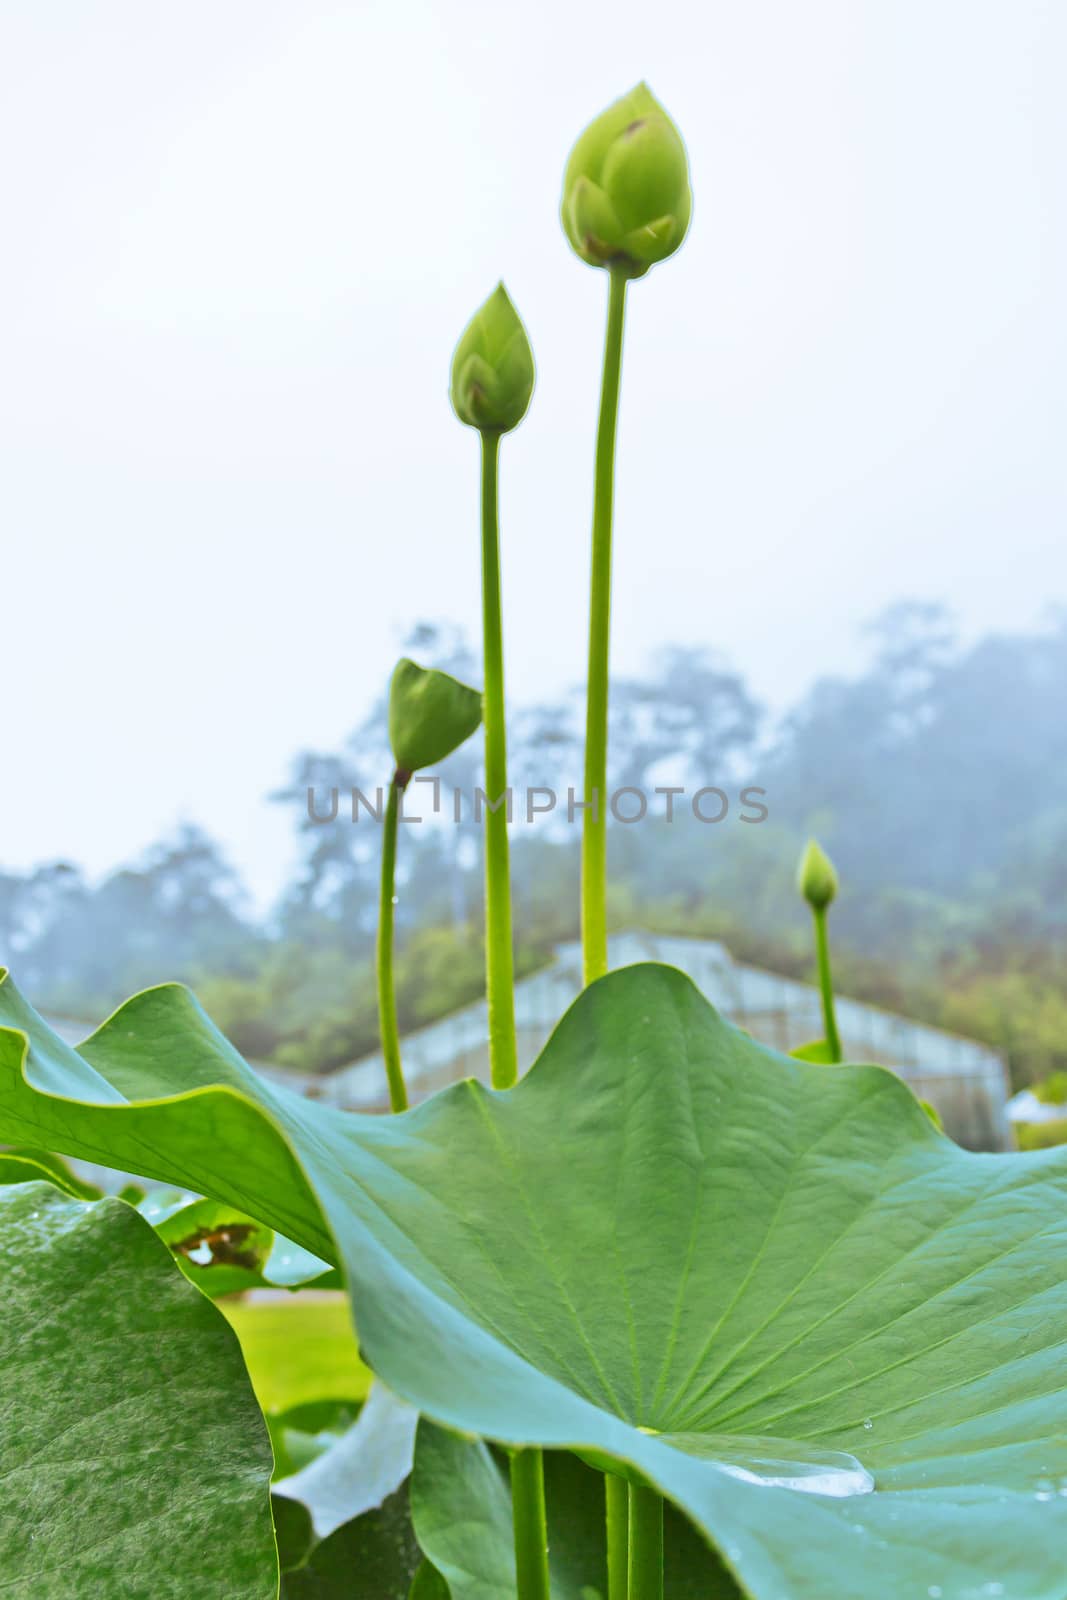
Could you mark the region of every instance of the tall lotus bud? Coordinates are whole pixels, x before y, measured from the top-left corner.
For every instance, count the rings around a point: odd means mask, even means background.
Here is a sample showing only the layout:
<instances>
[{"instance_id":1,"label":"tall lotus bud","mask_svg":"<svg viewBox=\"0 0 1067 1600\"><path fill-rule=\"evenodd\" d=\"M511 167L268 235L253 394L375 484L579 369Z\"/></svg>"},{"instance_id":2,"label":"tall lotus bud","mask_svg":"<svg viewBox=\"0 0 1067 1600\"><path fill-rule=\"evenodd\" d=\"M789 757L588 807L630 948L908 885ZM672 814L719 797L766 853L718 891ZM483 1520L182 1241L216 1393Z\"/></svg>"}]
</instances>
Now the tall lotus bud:
<instances>
[{"instance_id":1,"label":"tall lotus bud","mask_svg":"<svg viewBox=\"0 0 1067 1600\"><path fill-rule=\"evenodd\" d=\"M689 225L692 201L686 150L678 129L643 82L598 116L580 136L569 157L564 176L561 216L564 230L575 252L590 265L622 269L635 278L675 252L683 241Z\"/></svg>"},{"instance_id":2,"label":"tall lotus bud","mask_svg":"<svg viewBox=\"0 0 1067 1600\"><path fill-rule=\"evenodd\" d=\"M800 892L814 911L824 911L836 896L838 888L838 878L832 863L814 839L810 840L800 861L797 881Z\"/></svg>"},{"instance_id":3,"label":"tall lotus bud","mask_svg":"<svg viewBox=\"0 0 1067 1600\"><path fill-rule=\"evenodd\" d=\"M535 381L533 354L526 331L504 287L501 282L471 320L458 343L453 359L450 392L452 407L461 421L484 432L504 433L516 427L528 409Z\"/></svg>"}]
</instances>

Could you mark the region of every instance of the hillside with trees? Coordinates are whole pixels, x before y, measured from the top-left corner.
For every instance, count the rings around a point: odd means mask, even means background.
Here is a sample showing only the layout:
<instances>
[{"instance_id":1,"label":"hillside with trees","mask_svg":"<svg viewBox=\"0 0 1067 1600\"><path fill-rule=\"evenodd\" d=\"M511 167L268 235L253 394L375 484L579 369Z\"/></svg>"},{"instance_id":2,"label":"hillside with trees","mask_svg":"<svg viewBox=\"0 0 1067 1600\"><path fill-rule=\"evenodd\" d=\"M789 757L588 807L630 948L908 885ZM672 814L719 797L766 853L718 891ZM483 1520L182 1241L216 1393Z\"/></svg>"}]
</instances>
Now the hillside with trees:
<instances>
[{"instance_id":1,"label":"hillside with trees","mask_svg":"<svg viewBox=\"0 0 1067 1600\"><path fill-rule=\"evenodd\" d=\"M1059 615L1042 632L958 641L945 612L932 604L895 605L869 629L869 663L856 677L820 679L784 718L771 719L737 671L702 649L672 645L641 675L613 686L610 784L649 796L641 824L612 823L613 925L721 937L738 957L793 975L810 976L808 929L792 881L806 835L816 832L838 866L844 888L833 918L841 990L990 1042L1006 1053L1017 1084L1067 1068L1067 622ZM365 810L353 825L347 799L355 788L371 799L390 774L383 699L339 751L299 751L271 802L288 810L300 841L300 867L267 918L254 919L241 884L212 840L191 826L92 885L72 862L53 860L27 873L0 872L0 954L43 1009L95 1019L136 988L175 976L192 983L218 1022L248 1055L317 1073L375 1048L377 1037L372 965L380 837ZM463 795L458 823L448 797L443 816L404 833L403 873L418 884L418 917L399 893L398 1003L402 1028L415 1027L464 1004L482 992L480 829L470 800L481 778L476 738L441 767L442 795ZM517 814L527 788L554 789L560 800L552 814L513 827L513 863L519 971L548 962L554 943L577 936L577 827L567 823L564 796L581 778L580 694L553 703L513 708L510 729ZM465 641L449 629L422 624L405 644L414 656L477 683L479 670ZM721 789L731 804L721 823L698 821L688 798L704 786ZM337 821L324 825L309 817L308 790L341 795ZM747 786L765 791L766 821L745 825L737 798ZM684 790L667 822L664 789Z\"/></svg>"}]
</instances>

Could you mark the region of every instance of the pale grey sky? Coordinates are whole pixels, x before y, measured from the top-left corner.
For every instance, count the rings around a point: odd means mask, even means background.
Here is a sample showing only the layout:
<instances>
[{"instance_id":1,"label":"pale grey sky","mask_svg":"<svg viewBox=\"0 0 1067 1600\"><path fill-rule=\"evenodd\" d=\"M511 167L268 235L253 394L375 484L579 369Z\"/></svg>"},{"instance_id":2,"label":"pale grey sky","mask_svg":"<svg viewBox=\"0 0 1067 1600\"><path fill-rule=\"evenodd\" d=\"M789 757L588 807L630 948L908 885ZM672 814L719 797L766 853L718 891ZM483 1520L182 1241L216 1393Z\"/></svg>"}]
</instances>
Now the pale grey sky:
<instances>
[{"instance_id":1,"label":"pale grey sky","mask_svg":"<svg viewBox=\"0 0 1067 1600\"><path fill-rule=\"evenodd\" d=\"M643 75L676 118L690 147L697 209L685 250L633 288L624 378L616 556L615 664L632 669L668 639L719 647L779 706L822 671L855 664L857 624L899 596L947 597L969 630L1030 624L1067 595L1063 448L1067 8L1051 0L767 0L757 3L480 3L77 0L0 7L0 134L5 245L0 261L0 429L6 697L0 862L13 866L64 853L98 870L134 853L182 816L215 831L262 894L277 884L291 857L286 820L263 800L299 745L337 746L393 666L400 633L420 616L477 624L476 438L450 415L446 394L450 351L469 314L502 275L528 325L540 369L533 409L502 455L508 686L517 699L557 690L583 675L591 466L605 280L571 256L555 219L559 178L572 137L604 104Z\"/></svg>"}]
</instances>

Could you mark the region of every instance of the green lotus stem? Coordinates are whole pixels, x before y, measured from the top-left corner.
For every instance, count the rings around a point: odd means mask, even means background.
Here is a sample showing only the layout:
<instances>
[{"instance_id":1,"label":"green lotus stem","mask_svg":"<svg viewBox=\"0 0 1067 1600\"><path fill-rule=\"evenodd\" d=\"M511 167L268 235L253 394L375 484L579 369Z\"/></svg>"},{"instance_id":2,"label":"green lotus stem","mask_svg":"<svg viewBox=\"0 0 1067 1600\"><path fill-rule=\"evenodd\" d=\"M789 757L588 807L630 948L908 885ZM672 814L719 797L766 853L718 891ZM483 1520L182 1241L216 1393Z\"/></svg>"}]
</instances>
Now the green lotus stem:
<instances>
[{"instance_id":1,"label":"green lotus stem","mask_svg":"<svg viewBox=\"0 0 1067 1600\"><path fill-rule=\"evenodd\" d=\"M482 431L482 568L485 758L487 803L485 845L486 917L486 971L490 1070L493 1087L500 1089L512 1086L518 1077L513 988L513 958L507 803L507 770L498 511L498 482L499 432Z\"/></svg>"},{"instance_id":2,"label":"green lotus stem","mask_svg":"<svg viewBox=\"0 0 1067 1600\"><path fill-rule=\"evenodd\" d=\"M629 1490L629 1577L628 1600L663 1600L663 1561L664 1553L663 1530L664 1499L655 1489L631 1484Z\"/></svg>"},{"instance_id":3,"label":"green lotus stem","mask_svg":"<svg viewBox=\"0 0 1067 1600\"><path fill-rule=\"evenodd\" d=\"M607 767L612 536L615 452L627 277L622 269L614 268L611 273L595 466L585 760L583 800L587 808L583 813L581 912L584 981L588 984L607 972Z\"/></svg>"},{"instance_id":4,"label":"green lotus stem","mask_svg":"<svg viewBox=\"0 0 1067 1600\"><path fill-rule=\"evenodd\" d=\"M391 782L384 820L379 913L376 956L379 1023L382 1050L388 1083L391 1111L396 1112L407 1109L408 1101L402 1069L393 970L395 875L398 812L401 797L409 776L397 770Z\"/></svg>"},{"instance_id":5,"label":"green lotus stem","mask_svg":"<svg viewBox=\"0 0 1067 1600\"><path fill-rule=\"evenodd\" d=\"M511 1456L511 1479L517 1587L517 1600L549 1600L550 1591L547 1528L542 1454L540 1450L520 1449Z\"/></svg>"},{"instance_id":6,"label":"green lotus stem","mask_svg":"<svg viewBox=\"0 0 1067 1600\"><path fill-rule=\"evenodd\" d=\"M626 1480L609 1473L605 1478L607 1539L608 1600L627 1600L629 1556L629 1486Z\"/></svg>"},{"instance_id":7,"label":"green lotus stem","mask_svg":"<svg viewBox=\"0 0 1067 1600\"><path fill-rule=\"evenodd\" d=\"M518 1070L514 1008L512 927L507 803L501 804L507 789L507 772L498 503L498 466L500 433L483 430L482 436L482 575L484 679L483 709L487 805L485 848L486 911L486 973L490 1070L493 1087L504 1090L517 1082ZM541 1450L521 1450L512 1457L511 1472L518 1600L548 1600L549 1590L543 1461Z\"/></svg>"},{"instance_id":8,"label":"green lotus stem","mask_svg":"<svg viewBox=\"0 0 1067 1600\"><path fill-rule=\"evenodd\" d=\"M832 1063L839 1064L844 1060L837 1024L831 968L828 933L828 916L826 907L812 907L825 1037Z\"/></svg>"}]
</instances>

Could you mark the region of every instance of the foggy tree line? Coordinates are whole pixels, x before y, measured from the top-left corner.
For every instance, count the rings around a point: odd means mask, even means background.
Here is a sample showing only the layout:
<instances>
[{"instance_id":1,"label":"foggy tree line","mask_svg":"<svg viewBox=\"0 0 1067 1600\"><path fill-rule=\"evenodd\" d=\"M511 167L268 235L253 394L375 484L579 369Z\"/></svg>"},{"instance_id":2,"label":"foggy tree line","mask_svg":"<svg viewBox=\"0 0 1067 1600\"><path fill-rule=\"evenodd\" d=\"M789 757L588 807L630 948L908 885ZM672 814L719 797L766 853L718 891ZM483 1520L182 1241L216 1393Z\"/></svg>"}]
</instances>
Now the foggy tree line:
<instances>
[{"instance_id":1,"label":"foggy tree line","mask_svg":"<svg viewBox=\"0 0 1067 1600\"><path fill-rule=\"evenodd\" d=\"M1067 1063L1067 988L1061 975L1067 930L1067 617L1057 616L1040 633L990 635L963 645L942 607L913 601L892 607L870 627L868 665L856 676L821 678L784 718L772 719L737 672L708 649L675 645L661 651L643 674L613 683L610 790L719 789L733 797L747 784L765 791L766 821L744 827L736 808L711 827L679 803L669 824L659 801L638 826L611 825L614 924L722 936L738 956L803 975L808 959L805 922L791 883L797 855L807 833L816 832L839 868L844 887L833 925L851 991L990 1038L1008 1050L1020 1078ZM0 870L0 956L41 1007L93 1020L136 988L172 977L190 981L243 1050L312 1070L328 1068L374 1047L376 1035L371 967L380 840L372 818L322 825L309 816L308 791L372 794L391 777L384 695L338 751L299 751L271 801L287 810L300 840L299 868L268 916L253 918L245 890L217 844L192 824L92 884L72 862L57 860L23 873ZM408 913L401 882L399 998L403 1026L413 1027L478 995L481 982L481 828L470 799L482 779L477 737L440 768L442 791L461 795L460 813L405 830L403 856L405 879L418 879L418 920ZM577 835L562 806L533 826L515 825L513 855L519 968L528 971L550 958L554 943L577 936ZM580 787L582 699L579 689L555 702L514 708L509 728L513 787ZM477 683L478 663L456 630L423 623L404 644L414 657Z\"/></svg>"}]
</instances>

